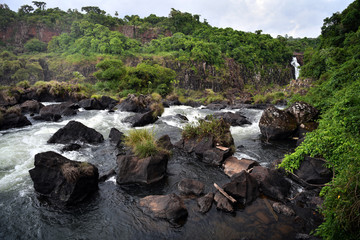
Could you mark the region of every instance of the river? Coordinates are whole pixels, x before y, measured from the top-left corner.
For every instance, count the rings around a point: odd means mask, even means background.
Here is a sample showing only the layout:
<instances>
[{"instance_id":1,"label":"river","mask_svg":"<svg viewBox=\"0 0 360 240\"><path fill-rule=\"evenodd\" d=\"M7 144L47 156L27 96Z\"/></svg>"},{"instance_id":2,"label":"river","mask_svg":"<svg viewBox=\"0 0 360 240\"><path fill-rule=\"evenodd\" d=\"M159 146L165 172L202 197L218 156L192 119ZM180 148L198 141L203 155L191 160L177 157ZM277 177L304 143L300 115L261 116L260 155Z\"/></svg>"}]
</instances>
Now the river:
<instances>
[{"instance_id":1,"label":"river","mask_svg":"<svg viewBox=\"0 0 360 240\"><path fill-rule=\"evenodd\" d=\"M154 219L144 214L138 206L139 199L147 195L177 193L177 183L183 178L194 178L206 184L205 192L215 192L214 181L220 186L230 181L220 167L211 167L188 157L175 154L169 160L166 179L150 186L141 186L135 185L124 187L117 185L114 177L99 185L99 191L89 200L75 207L59 209L39 201L34 191L28 170L34 167L34 154L46 151L55 151L72 160L87 161L96 165L101 175L116 166L115 153L111 149L108 139L109 131L113 126L125 133L131 128L121 120L133 113L117 111L110 113L106 111L90 111L80 110L78 115L64 118L59 122L43 122L31 120L34 125L19 129L0 131L0 239L243 239L291 239L296 231L292 218L280 215L277 222L264 203L264 199L260 198L244 209L239 209L233 214L218 211L214 205L208 213L202 214L197 211L196 199L183 197L189 213L186 223L181 227L174 227L164 220ZM273 144L261 141L258 125L262 110L245 109L223 110L224 111L241 111L253 124L240 127L230 127L237 149L235 155L239 158L244 157L256 160L263 166L267 166L273 161L282 157L294 147L290 142ZM62 144L47 144L47 140L60 128L66 125L71 120L76 120L104 134L105 142L98 145L85 145L78 151L61 153ZM192 122L214 112L210 110L185 106L173 106L166 109L161 118L154 124L146 127L152 129L158 137L167 133L174 144L181 136L181 129L186 123L175 117L176 113L184 115Z\"/></svg>"}]
</instances>

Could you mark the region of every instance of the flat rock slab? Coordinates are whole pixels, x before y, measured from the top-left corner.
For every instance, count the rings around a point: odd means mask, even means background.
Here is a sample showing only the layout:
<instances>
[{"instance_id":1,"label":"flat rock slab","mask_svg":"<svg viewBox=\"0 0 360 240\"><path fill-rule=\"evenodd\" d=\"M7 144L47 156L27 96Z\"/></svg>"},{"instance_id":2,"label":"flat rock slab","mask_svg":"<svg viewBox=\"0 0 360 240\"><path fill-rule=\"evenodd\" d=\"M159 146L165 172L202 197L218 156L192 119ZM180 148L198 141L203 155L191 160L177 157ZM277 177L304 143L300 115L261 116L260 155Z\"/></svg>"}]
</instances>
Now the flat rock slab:
<instances>
[{"instance_id":1,"label":"flat rock slab","mask_svg":"<svg viewBox=\"0 0 360 240\"><path fill-rule=\"evenodd\" d=\"M188 212L185 205L182 200L179 196L173 193L168 195L151 195L140 199L139 205L143 209L145 213L153 217L167 220L171 223L176 224L182 224L188 215Z\"/></svg>"},{"instance_id":2,"label":"flat rock slab","mask_svg":"<svg viewBox=\"0 0 360 240\"><path fill-rule=\"evenodd\" d=\"M255 161L250 159L244 159L246 158L239 159L233 156L226 159L223 164L225 174L229 176L230 177L245 170L245 171L249 169L259 165L258 162Z\"/></svg>"}]
</instances>

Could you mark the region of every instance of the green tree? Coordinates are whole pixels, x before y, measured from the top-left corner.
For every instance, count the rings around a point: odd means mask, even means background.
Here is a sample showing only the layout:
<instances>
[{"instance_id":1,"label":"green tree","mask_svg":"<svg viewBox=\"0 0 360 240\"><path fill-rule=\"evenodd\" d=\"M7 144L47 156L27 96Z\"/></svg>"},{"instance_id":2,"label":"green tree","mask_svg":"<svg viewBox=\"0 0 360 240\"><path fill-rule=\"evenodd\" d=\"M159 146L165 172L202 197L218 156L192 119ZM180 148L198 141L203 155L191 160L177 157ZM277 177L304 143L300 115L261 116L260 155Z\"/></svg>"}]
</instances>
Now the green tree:
<instances>
[{"instance_id":1,"label":"green tree","mask_svg":"<svg viewBox=\"0 0 360 240\"><path fill-rule=\"evenodd\" d=\"M24 48L29 52L42 52L46 51L47 44L46 43L39 40L39 39L34 38L32 39L31 39L25 43Z\"/></svg>"}]
</instances>

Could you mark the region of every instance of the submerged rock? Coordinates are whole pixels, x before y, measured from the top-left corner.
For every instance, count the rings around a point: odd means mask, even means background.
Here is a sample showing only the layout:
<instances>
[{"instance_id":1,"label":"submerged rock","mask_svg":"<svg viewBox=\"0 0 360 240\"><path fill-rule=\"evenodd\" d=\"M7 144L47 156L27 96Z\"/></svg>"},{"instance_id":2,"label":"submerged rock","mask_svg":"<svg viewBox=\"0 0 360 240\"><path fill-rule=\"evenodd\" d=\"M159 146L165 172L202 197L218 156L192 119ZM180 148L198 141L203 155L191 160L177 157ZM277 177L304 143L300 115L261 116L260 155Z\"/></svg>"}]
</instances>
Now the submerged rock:
<instances>
[{"instance_id":1,"label":"submerged rock","mask_svg":"<svg viewBox=\"0 0 360 240\"><path fill-rule=\"evenodd\" d=\"M202 182L192 179L182 179L178 184L178 188L181 193L188 195L194 195L198 196L202 194L205 188L205 186Z\"/></svg>"},{"instance_id":2,"label":"submerged rock","mask_svg":"<svg viewBox=\"0 0 360 240\"><path fill-rule=\"evenodd\" d=\"M67 145L64 147L63 147L61 151L75 151L81 148L81 145L74 143Z\"/></svg>"},{"instance_id":3,"label":"submerged rock","mask_svg":"<svg viewBox=\"0 0 360 240\"><path fill-rule=\"evenodd\" d=\"M133 155L119 155L117 159L117 163L119 171L116 180L118 184L142 183L149 184L161 180L165 176L166 172L169 154L164 152L159 152L158 154L145 158L139 158Z\"/></svg>"},{"instance_id":4,"label":"submerged rock","mask_svg":"<svg viewBox=\"0 0 360 240\"><path fill-rule=\"evenodd\" d=\"M185 205L180 197L173 193L168 195L151 195L140 199L139 205L143 209L145 213L153 217L167 220L173 224L182 225L185 221L188 215L188 212Z\"/></svg>"},{"instance_id":5,"label":"submerged rock","mask_svg":"<svg viewBox=\"0 0 360 240\"><path fill-rule=\"evenodd\" d=\"M75 204L82 201L88 197L98 189L98 176L99 178L98 170L95 166L89 163L69 160L61 155L51 151L35 154L35 168L29 170L30 176L34 184L34 188L41 196L45 197L52 202L68 205Z\"/></svg>"},{"instance_id":6,"label":"submerged rock","mask_svg":"<svg viewBox=\"0 0 360 240\"><path fill-rule=\"evenodd\" d=\"M274 211L280 214L287 216L293 216L295 215L295 211L289 207L283 204L276 202L275 203L274 202L272 206L274 210Z\"/></svg>"},{"instance_id":7,"label":"submerged rock","mask_svg":"<svg viewBox=\"0 0 360 240\"><path fill-rule=\"evenodd\" d=\"M95 130L86 126L79 122L75 121L70 121L69 123L62 128L59 129L48 141L48 143L67 143L79 141L92 144L100 143L104 141L102 134L101 134Z\"/></svg>"},{"instance_id":8,"label":"submerged rock","mask_svg":"<svg viewBox=\"0 0 360 240\"><path fill-rule=\"evenodd\" d=\"M199 212L204 213L208 212L211 209L212 203L214 199L214 195L213 193L209 193L204 196L197 199L197 203L199 208Z\"/></svg>"}]
</instances>

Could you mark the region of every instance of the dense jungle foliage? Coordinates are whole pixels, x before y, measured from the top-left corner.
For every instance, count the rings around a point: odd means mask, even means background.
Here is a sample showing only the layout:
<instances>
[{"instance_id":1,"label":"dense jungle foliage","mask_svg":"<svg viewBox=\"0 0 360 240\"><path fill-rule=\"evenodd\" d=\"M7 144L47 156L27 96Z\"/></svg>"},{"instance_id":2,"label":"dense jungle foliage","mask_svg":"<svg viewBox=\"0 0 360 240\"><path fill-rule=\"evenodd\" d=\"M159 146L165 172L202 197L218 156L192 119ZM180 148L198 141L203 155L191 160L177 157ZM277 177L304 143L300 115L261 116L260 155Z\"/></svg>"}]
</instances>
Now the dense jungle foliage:
<instances>
[{"instance_id":1,"label":"dense jungle foliage","mask_svg":"<svg viewBox=\"0 0 360 240\"><path fill-rule=\"evenodd\" d=\"M326 220L318 229L316 233L326 239L360 239L360 147L360 35L360 0L352 2L342 13L336 13L325 19L320 38L320 47L313 49L308 49L305 53L305 64L302 68L301 76L317 79L316 86L310 90L305 97L296 97L292 100L304 100L321 110L322 114L319 123L319 128L315 131L307 134L305 141L296 149L295 153L286 156L282 165L291 171L297 168L306 155L323 158L328 162L328 166L334 170L335 177L329 184L322 189L321 194L325 200L321 210Z\"/></svg>"},{"instance_id":2,"label":"dense jungle foliage","mask_svg":"<svg viewBox=\"0 0 360 240\"><path fill-rule=\"evenodd\" d=\"M13 24L24 24L40 26L55 30L60 34L47 43L35 38L19 45L0 41L0 50L7 50L4 54L10 54L15 53L15 57L9 59L1 58L0 63L0 76L10 76L7 82L17 82L32 79L37 75L37 69L31 66L39 59L44 62L50 62L50 69L63 69L60 75L65 73L63 66L67 62L73 62L80 63L86 61L96 65L100 61L106 59L118 60L126 63L128 59L134 58L143 59L142 64L134 69L126 65L124 70L110 73L114 67L109 67L103 75L98 72L94 75L99 81L96 85L96 91L104 91L111 88L113 95L118 93L122 96L129 92L142 93L148 91L155 91L163 95L169 94L176 84L174 73L157 62L144 60L144 58L165 58L180 62L192 63L200 65L204 63L216 67L217 71L223 71L225 61L230 58L234 59L249 76L265 75L264 69L283 69L289 66L293 52L302 52L309 46L315 47L318 43L318 39L297 39L279 36L274 38L258 29L255 33L238 31L229 28L223 29L210 26L206 20L200 21L200 16L172 9L167 17L159 17L153 14L143 18L135 15L119 18L116 11L114 17L97 7L93 6L82 7L81 12L76 9L71 9L64 11L58 8L52 8L46 9L46 3L33 1L33 5L22 5L17 12L10 10L6 4L0 4L0 29L5 30ZM119 32L119 28L124 26L132 26L135 30L136 34L135 38L130 38ZM151 30L157 34L157 38L149 42L142 42L141 34ZM64 80L71 78L67 73ZM39 76L39 80L45 80L43 76ZM102 71L101 64L96 67ZM199 71L194 67L194 71Z\"/></svg>"}]
</instances>

